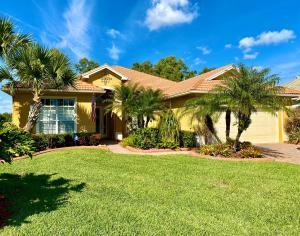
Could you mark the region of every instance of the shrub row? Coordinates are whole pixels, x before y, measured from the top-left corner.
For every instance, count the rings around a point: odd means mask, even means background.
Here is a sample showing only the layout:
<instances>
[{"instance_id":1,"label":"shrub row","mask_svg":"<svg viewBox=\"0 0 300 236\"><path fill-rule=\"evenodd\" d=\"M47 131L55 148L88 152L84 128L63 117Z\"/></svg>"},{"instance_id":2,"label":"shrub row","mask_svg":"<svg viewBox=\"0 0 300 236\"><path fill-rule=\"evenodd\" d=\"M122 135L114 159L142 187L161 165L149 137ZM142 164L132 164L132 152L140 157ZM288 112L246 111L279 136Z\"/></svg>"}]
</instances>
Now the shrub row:
<instances>
[{"instance_id":1,"label":"shrub row","mask_svg":"<svg viewBox=\"0 0 300 236\"><path fill-rule=\"evenodd\" d=\"M130 135L126 138L122 140L122 145L127 146L131 146L143 149L158 148L174 148L183 147L188 148L195 147L196 145L196 137L195 133L187 131L180 131L179 140L179 142L177 143L169 141L162 141L159 131L159 129L155 128L142 128L144 129L139 129Z\"/></svg>"},{"instance_id":2,"label":"shrub row","mask_svg":"<svg viewBox=\"0 0 300 236\"><path fill-rule=\"evenodd\" d=\"M216 157L216 156L227 157L251 158L262 158L263 156L262 151L259 149L251 145L252 144L248 142L244 142L240 144L241 150L237 152L234 152L232 145L228 144L216 144L204 145L199 148L199 153L204 155L208 155Z\"/></svg>"},{"instance_id":3,"label":"shrub row","mask_svg":"<svg viewBox=\"0 0 300 236\"><path fill-rule=\"evenodd\" d=\"M47 149L50 148L50 149L55 148L73 146L80 146L99 145L100 143L100 136L99 134L87 133L78 133L76 134L50 134L52 135L46 134L36 134L32 135L33 140L35 141L36 151L42 151Z\"/></svg>"}]
</instances>

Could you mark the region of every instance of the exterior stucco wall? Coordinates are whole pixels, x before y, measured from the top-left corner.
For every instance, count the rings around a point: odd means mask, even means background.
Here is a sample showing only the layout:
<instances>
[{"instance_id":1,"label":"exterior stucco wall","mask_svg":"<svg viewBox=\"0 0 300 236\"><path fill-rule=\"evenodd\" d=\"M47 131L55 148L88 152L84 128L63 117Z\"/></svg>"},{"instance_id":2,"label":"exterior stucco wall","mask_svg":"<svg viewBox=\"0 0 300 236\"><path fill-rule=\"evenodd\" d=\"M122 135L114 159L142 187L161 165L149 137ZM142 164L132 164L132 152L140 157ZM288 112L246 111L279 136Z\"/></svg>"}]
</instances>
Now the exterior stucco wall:
<instances>
[{"instance_id":1,"label":"exterior stucco wall","mask_svg":"<svg viewBox=\"0 0 300 236\"><path fill-rule=\"evenodd\" d=\"M91 83L96 86L104 88L113 89L118 86L122 83L121 78L113 73L107 70L103 70L105 71L101 71L93 75L88 79L85 80L90 83Z\"/></svg>"},{"instance_id":2,"label":"exterior stucco wall","mask_svg":"<svg viewBox=\"0 0 300 236\"><path fill-rule=\"evenodd\" d=\"M258 112L252 115L252 122L249 128L242 134L241 139L243 141L249 141L253 143L281 143L287 140L287 136L284 130L284 126L285 114L282 112L278 112L275 116L269 113L263 112ZM189 99L196 97L196 95L185 96L172 99L167 102L172 108L174 112L180 119L181 129L188 131L194 131L199 124L194 120L192 120L192 115L183 113L184 107L185 102ZM225 113L222 113L218 119L215 125L217 131L220 138L225 141L225 130L226 126L225 119ZM230 135L232 139L236 136L237 130L235 117L232 114L231 123L231 131ZM151 127L157 125L157 122L152 122Z\"/></svg>"},{"instance_id":3,"label":"exterior stucco wall","mask_svg":"<svg viewBox=\"0 0 300 236\"><path fill-rule=\"evenodd\" d=\"M12 117L12 123L21 128L22 128L26 125L29 112L30 108L30 102L32 101L33 95L29 93L16 93L13 97Z\"/></svg>"}]
</instances>

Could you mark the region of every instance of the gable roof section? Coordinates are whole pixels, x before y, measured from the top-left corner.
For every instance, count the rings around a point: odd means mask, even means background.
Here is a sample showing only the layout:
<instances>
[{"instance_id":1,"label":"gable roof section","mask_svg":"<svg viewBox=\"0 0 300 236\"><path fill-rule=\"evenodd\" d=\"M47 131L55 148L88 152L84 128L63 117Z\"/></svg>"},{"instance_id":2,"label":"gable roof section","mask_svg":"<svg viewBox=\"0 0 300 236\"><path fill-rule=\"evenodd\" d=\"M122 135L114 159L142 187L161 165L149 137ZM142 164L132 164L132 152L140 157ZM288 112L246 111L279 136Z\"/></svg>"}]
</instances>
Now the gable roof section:
<instances>
[{"instance_id":1,"label":"gable roof section","mask_svg":"<svg viewBox=\"0 0 300 236\"><path fill-rule=\"evenodd\" d=\"M114 65L112 68L122 74L129 78L130 83L135 83L146 88L158 89L162 90L163 94L167 89L174 86L178 83L177 82L166 79L156 76L141 72L127 68L121 66Z\"/></svg>"},{"instance_id":2,"label":"gable roof section","mask_svg":"<svg viewBox=\"0 0 300 236\"><path fill-rule=\"evenodd\" d=\"M88 78L92 75L97 73L106 69L116 74L121 77L121 80L128 80L128 77L121 73L117 71L113 68L110 66L106 64L105 63L104 65L97 67L91 70L86 72L81 75L82 78Z\"/></svg>"},{"instance_id":3,"label":"gable roof section","mask_svg":"<svg viewBox=\"0 0 300 236\"><path fill-rule=\"evenodd\" d=\"M206 93L213 89L216 86L221 84L223 80L216 80L216 77L217 78L230 70L234 68L234 66L230 64L202 74L186 80L176 83L176 85L166 90L167 97L171 98L172 97L176 97L192 93Z\"/></svg>"},{"instance_id":4,"label":"gable roof section","mask_svg":"<svg viewBox=\"0 0 300 236\"><path fill-rule=\"evenodd\" d=\"M300 89L300 76L297 76L296 79L293 80L283 85L283 86L294 89Z\"/></svg>"}]
</instances>

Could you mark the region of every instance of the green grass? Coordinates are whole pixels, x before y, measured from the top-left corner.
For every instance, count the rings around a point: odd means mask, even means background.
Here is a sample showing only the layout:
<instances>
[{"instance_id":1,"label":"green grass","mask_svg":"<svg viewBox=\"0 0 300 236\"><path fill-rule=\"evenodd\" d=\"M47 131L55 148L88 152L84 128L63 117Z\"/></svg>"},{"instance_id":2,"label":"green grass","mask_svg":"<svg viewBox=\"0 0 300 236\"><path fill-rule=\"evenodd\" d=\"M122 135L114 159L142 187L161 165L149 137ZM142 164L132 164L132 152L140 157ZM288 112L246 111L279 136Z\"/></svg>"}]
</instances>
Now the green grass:
<instances>
[{"instance_id":1,"label":"green grass","mask_svg":"<svg viewBox=\"0 0 300 236\"><path fill-rule=\"evenodd\" d=\"M143 156L119 155L93 149L59 151L45 154L31 160L16 161L12 165L6 164L0 166L0 192L12 200L14 213L7 226L0 230L1 235L68 235L72 234L91 235L109 234L114 235L145 235L204 234L239 235L262 234L272 235L276 234L295 235L300 232L300 166L273 162L244 162L201 159L188 156Z\"/></svg>"}]
</instances>

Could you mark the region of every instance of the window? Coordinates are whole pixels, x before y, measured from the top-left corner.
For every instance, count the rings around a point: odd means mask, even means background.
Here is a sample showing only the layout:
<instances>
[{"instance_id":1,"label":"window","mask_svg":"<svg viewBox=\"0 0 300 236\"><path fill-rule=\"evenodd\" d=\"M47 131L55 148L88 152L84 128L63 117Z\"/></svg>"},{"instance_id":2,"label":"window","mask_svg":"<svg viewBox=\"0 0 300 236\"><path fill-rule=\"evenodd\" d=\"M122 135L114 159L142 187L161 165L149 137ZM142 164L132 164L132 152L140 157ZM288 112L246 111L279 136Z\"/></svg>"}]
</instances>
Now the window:
<instances>
[{"instance_id":1,"label":"window","mask_svg":"<svg viewBox=\"0 0 300 236\"><path fill-rule=\"evenodd\" d=\"M76 124L75 119L76 121L75 108L75 99L71 99L42 99L42 106L41 110L37 124L37 133L53 134L66 133L74 133Z\"/></svg>"}]
</instances>

